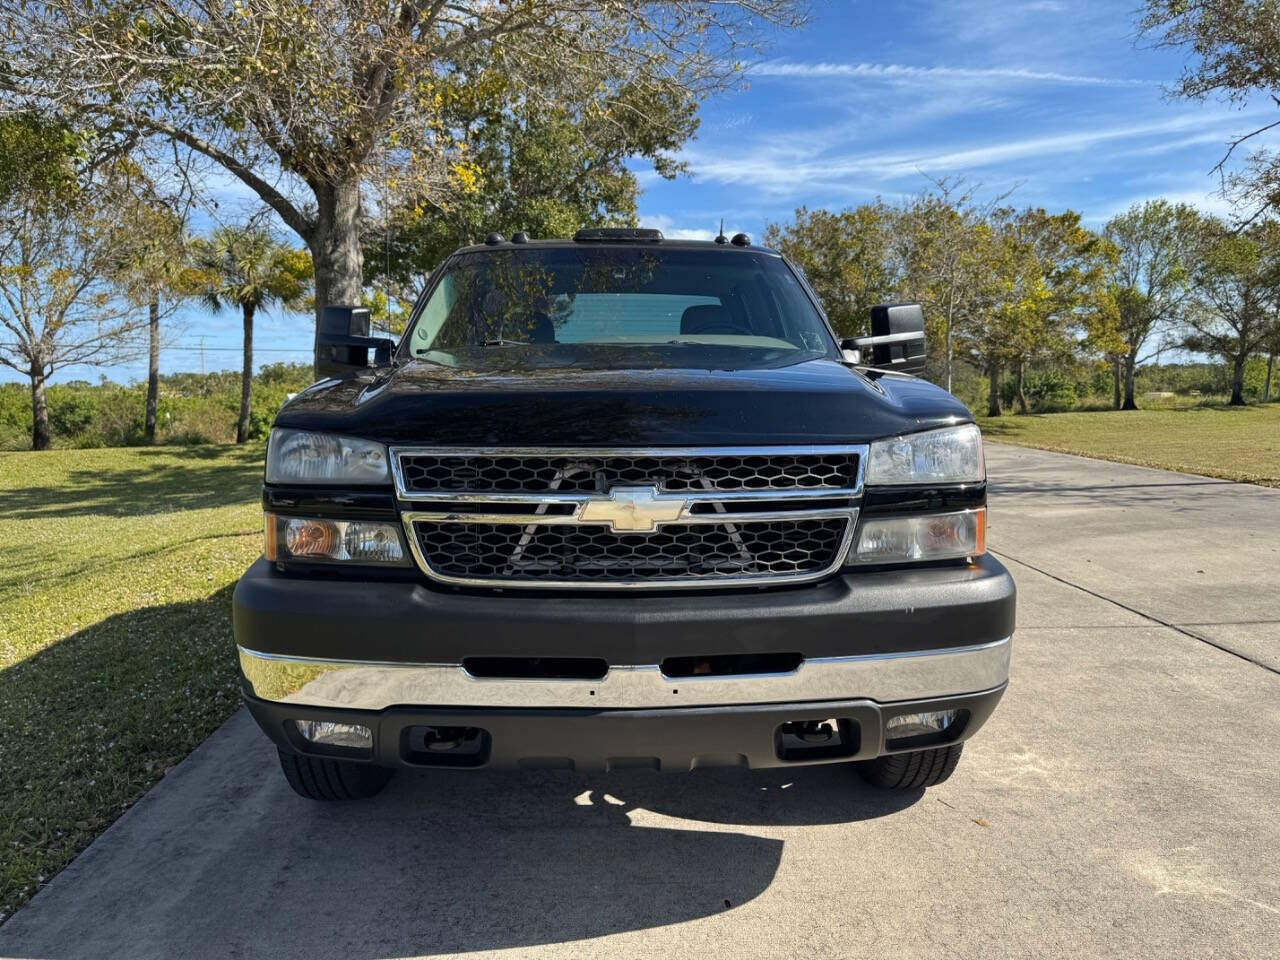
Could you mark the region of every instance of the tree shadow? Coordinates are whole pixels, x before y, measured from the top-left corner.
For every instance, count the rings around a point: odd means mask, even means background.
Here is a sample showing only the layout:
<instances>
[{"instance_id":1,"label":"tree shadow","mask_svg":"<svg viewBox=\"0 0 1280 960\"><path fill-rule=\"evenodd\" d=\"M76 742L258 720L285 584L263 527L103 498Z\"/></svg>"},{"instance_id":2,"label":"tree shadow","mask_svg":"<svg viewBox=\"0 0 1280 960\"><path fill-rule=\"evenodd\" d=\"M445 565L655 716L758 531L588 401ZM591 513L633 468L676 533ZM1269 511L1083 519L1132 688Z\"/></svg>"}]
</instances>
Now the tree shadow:
<instances>
[{"instance_id":1,"label":"tree shadow","mask_svg":"<svg viewBox=\"0 0 1280 960\"><path fill-rule=\"evenodd\" d=\"M14 857L0 872L0 906L17 904L22 887L34 887L38 875L51 876L154 783L216 729L239 704L230 621L231 584L203 598L110 615L0 670L0 846Z\"/></svg>"},{"instance_id":2,"label":"tree shadow","mask_svg":"<svg viewBox=\"0 0 1280 960\"><path fill-rule=\"evenodd\" d=\"M0 499L0 519L29 519L94 515L129 516L230 505L255 500L261 489L264 451L260 444L231 448L224 446L133 449L131 458L116 468L71 470L57 487L45 488L32 486L5 491ZM138 470L134 456L158 461Z\"/></svg>"},{"instance_id":3,"label":"tree shadow","mask_svg":"<svg viewBox=\"0 0 1280 960\"><path fill-rule=\"evenodd\" d=\"M1022 431L1017 425L1017 418L1002 416L1003 417L983 419L981 428L983 437L989 439L1011 436L1018 436Z\"/></svg>"}]
</instances>

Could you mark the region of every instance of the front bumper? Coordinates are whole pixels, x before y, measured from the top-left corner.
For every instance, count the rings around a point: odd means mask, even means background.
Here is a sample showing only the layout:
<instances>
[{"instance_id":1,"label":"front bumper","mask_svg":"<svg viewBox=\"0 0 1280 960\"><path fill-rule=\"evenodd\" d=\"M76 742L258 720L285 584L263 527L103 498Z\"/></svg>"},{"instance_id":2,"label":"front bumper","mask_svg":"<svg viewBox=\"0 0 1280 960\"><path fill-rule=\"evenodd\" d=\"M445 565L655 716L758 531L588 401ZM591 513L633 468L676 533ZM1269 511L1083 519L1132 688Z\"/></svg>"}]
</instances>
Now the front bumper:
<instances>
[{"instance_id":1,"label":"front bumper","mask_svg":"<svg viewBox=\"0 0 1280 960\"><path fill-rule=\"evenodd\" d=\"M868 758L897 749L884 735L885 721L894 714L955 709L963 716L944 742L966 739L988 718L1007 682L1014 615L1014 583L999 562L988 556L973 565L859 572L797 589L669 596L564 596L459 592L407 581L357 581L286 576L260 560L245 574L234 592L234 621L246 702L261 726L284 750L319 751L297 735L293 720L322 720L359 724L373 731L374 747L364 759L387 765L437 765L407 745L416 728L480 729L486 746L476 766L547 765L597 769L623 765L683 769L715 762L760 766ZM462 663L472 658L594 658L608 667L593 679L477 678ZM660 665L669 658L786 653L801 655L800 666L786 672L669 677ZM826 754L783 749L781 727L798 720L841 720L844 749Z\"/></svg>"},{"instance_id":2,"label":"front bumper","mask_svg":"<svg viewBox=\"0 0 1280 960\"><path fill-rule=\"evenodd\" d=\"M717 593L560 595L486 591L481 593L432 586L419 581L325 579L281 574L263 559L254 563L237 584L233 600L235 642L242 648L265 654L321 660L422 664L457 664L469 657L559 657L602 658L612 665L658 664L671 657L710 654L766 654L795 650L807 658L911 653L990 643L1008 638L1014 631L1015 588L1011 576L995 558L986 554L974 564L855 572L802 587Z\"/></svg>"},{"instance_id":3,"label":"front bumper","mask_svg":"<svg viewBox=\"0 0 1280 960\"><path fill-rule=\"evenodd\" d=\"M368 761L386 767L495 768L548 768L593 771L640 767L675 772L710 766L778 767L871 759L884 754L954 743L967 739L988 719L1005 690L1004 686L962 696L884 704L865 699L635 710L397 707L378 712L309 707L245 697L250 711L267 735L285 751ZM373 733L373 749L362 755L315 747L296 733L295 720L315 720L364 725ZM960 720L943 735L926 743L896 743L886 737L886 722L895 715L957 709ZM415 745L422 729L479 731L475 753L436 754ZM785 725L804 720L833 721L839 732L839 744L808 746L785 734Z\"/></svg>"}]
</instances>

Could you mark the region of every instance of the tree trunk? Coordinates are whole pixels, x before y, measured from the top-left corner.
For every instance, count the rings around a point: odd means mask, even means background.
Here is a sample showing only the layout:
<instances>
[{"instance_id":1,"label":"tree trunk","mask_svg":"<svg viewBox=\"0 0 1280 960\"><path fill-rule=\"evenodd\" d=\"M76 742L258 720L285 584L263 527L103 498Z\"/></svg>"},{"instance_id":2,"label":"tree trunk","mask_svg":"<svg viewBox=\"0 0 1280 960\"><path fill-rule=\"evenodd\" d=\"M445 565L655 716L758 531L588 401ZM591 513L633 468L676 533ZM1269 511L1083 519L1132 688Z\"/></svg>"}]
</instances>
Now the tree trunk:
<instances>
[{"instance_id":1,"label":"tree trunk","mask_svg":"<svg viewBox=\"0 0 1280 960\"><path fill-rule=\"evenodd\" d=\"M315 312L317 325L326 305L360 305L363 296L359 209L359 182L353 181L336 184L313 184L317 199L317 214L315 227L309 240L315 275Z\"/></svg>"},{"instance_id":2,"label":"tree trunk","mask_svg":"<svg viewBox=\"0 0 1280 960\"><path fill-rule=\"evenodd\" d=\"M991 417L1001 416L1000 382L1001 369L999 363L994 361L988 366L989 386L989 391L987 415Z\"/></svg>"},{"instance_id":3,"label":"tree trunk","mask_svg":"<svg viewBox=\"0 0 1280 960\"><path fill-rule=\"evenodd\" d=\"M952 295L949 299L945 330L945 388L949 394L952 390L953 372L953 334L954 312L954 296Z\"/></svg>"},{"instance_id":4,"label":"tree trunk","mask_svg":"<svg viewBox=\"0 0 1280 960\"><path fill-rule=\"evenodd\" d=\"M1025 362L1020 360L1016 366L1016 395L1019 407L1020 414L1029 414L1029 404L1025 392Z\"/></svg>"},{"instance_id":5,"label":"tree trunk","mask_svg":"<svg viewBox=\"0 0 1280 960\"><path fill-rule=\"evenodd\" d=\"M1243 394L1243 385L1245 362L1246 358L1243 353L1233 357L1231 395L1228 405L1237 406L1245 405Z\"/></svg>"},{"instance_id":6,"label":"tree trunk","mask_svg":"<svg viewBox=\"0 0 1280 960\"><path fill-rule=\"evenodd\" d=\"M1264 403L1269 401L1271 394L1272 374L1275 354L1271 352L1268 356L1264 386L1263 399Z\"/></svg>"},{"instance_id":7,"label":"tree trunk","mask_svg":"<svg viewBox=\"0 0 1280 960\"><path fill-rule=\"evenodd\" d=\"M1124 357L1123 363L1124 369L1124 398L1121 410L1137 410L1135 399L1135 382L1136 352L1129 352Z\"/></svg>"},{"instance_id":8,"label":"tree trunk","mask_svg":"<svg viewBox=\"0 0 1280 960\"><path fill-rule=\"evenodd\" d=\"M240 407L236 438L236 443L245 443L249 437L251 388L253 368L253 321L255 308L252 303L242 304L244 333L243 346L243 360Z\"/></svg>"},{"instance_id":9,"label":"tree trunk","mask_svg":"<svg viewBox=\"0 0 1280 960\"><path fill-rule=\"evenodd\" d=\"M1113 387L1113 409L1117 411L1121 409L1122 403L1122 392L1121 359L1119 355L1112 357Z\"/></svg>"},{"instance_id":10,"label":"tree trunk","mask_svg":"<svg viewBox=\"0 0 1280 960\"><path fill-rule=\"evenodd\" d=\"M46 374L43 365L32 363L30 370L33 420L32 435L32 450L49 450L51 445L47 403L45 389Z\"/></svg>"},{"instance_id":11,"label":"tree trunk","mask_svg":"<svg viewBox=\"0 0 1280 960\"><path fill-rule=\"evenodd\" d=\"M159 323L160 316L158 298L153 297L149 304L149 341L148 380L146 400L144 433L147 442L154 443L156 436L157 409L158 405Z\"/></svg>"}]
</instances>

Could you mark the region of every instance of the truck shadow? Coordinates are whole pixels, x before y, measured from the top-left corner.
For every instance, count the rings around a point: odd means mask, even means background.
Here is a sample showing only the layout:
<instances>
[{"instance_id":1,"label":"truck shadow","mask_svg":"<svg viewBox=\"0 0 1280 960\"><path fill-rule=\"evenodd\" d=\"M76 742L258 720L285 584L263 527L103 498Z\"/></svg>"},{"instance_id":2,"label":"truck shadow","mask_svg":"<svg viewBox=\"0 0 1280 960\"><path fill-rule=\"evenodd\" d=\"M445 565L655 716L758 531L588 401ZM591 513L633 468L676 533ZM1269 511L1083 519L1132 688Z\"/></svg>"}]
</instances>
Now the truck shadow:
<instances>
[{"instance_id":1,"label":"truck shadow","mask_svg":"<svg viewBox=\"0 0 1280 960\"><path fill-rule=\"evenodd\" d=\"M0 953L7 956L164 958L295 957L317 960L458 953L579 941L712 917L749 903L767 892L779 871L788 830L858 823L893 814L918 801L922 793L884 794L865 788L845 764L772 770L702 769L683 775L631 770L602 774L563 771L401 772L382 795L368 802L327 805L298 799L283 781L272 746L241 709L159 783L30 903L0 928ZM173 762L216 722L227 701L185 700L189 683L222 683L230 663L229 592L225 587L204 600L115 615L0 673L0 701L10 705L10 731L43 731L29 747L52 758L39 775L95 790ZM69 709L82 727L112 731L105 752L80 758L56 739ZM64 803L42 810L53 834L73 812ZM187 671L168 659L197 654ZM174 742L175 717L191 741ZM182 638L201 637L196 647L182 646ZM40 782L39 788L56 795L56 784Z\"/></svg>"},{"instance_id":2,"label":"truck shadow","mask_svg":"<svg viewBox=\"0 0 1280 960\"><path fill-rule=\"evenodd\" d=\"M0 929L0 954L26 957L221 958L235 956L348 960L461 953L574 942L714 917L750 903L770 889L783 861L787 829L858 823L897 812L919 800L921 793L879 794L862 786L844 765L771 771L711 770L671 775L633 771L596 775L557 771L402 774L374 801L325 806L294 797L278 771L273 749L242 710L63 873L51 887Z\"/></svg>"},{"instance_id":3,"label":"truck shadow","mask_svg":"<svg viewBox=\"0 0 1280 960\"><path fill-rule=\"evenodd\" d=\"M560 772L491 772L480 776L431 773L403 774L373 803L319 807L293 798L272 778L262 785L273 811L224 855L218 874L240 878L233 898L210 900L207 888L176 909L184 924L149 925L151 930L183 928L176 942L160 945L157 955L216 956L246 953L271 957L346 958L462 953L584 940L711 917L747 904L768 890L781 864L784 839L752 833L749 828L851 823L894 813L919 800L920 792L886 796L862 787L847 767L824 767L774 771L714 770L674 776L637 772L585 775ZM744 830L705 827L689 820L742 826Z\"/></svg>"}]
</instances>

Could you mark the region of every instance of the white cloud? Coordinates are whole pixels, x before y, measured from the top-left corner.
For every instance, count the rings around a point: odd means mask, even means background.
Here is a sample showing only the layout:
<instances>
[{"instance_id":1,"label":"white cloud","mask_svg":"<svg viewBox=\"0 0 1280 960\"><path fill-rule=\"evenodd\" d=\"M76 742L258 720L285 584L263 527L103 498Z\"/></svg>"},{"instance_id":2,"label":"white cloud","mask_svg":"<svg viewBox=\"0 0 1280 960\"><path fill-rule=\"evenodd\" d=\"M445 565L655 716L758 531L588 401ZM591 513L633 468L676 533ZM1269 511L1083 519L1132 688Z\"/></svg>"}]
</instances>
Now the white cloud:
<instances>
[{"instance_id":1,"label":"white cloud","mask_svg":"<svg viewBox=\"0 0 1280 960\"><path fill-rule=\"evenodd\" d=\"M690 226L687 217L677 222L673 217L663 214L638 214L638 221L641 227L659 229L667 239L682 240L713 240L718 232L719 223L715 222L706 228ZM726 236L732 236L741 230L733 228L727 222L724 231Z\"/></svg>"},{"instance_id":2,"label":"white cloud","mask_svg":"<svg viewBox=\"0 0 1280 960\"><path fill-rule=\"evenodd\" d=\"M1006 82L1010 80L1058 84L1116 86L1153 86L1155 82L1149 80L1040 71L1018 68L971 68L940 66L927 67L899 64L814 62L766 61L748 69L751 76L807 79L833 77L845 77L887 81L910 80L986 80Z\"/></svg>"},{"instance_id":3,"label":"white cloud","mask_svg":"<svg viewBox=\"0 0 1280 960\"><path fill-rule=\"evenodd\" d=\"M772 196L802 196L817 190L830 190L849 196L871 196L884 193L882 186L918 178L921 173L944 176L993 169L1003 176L1022 179L1047 162L1088 151L1104 150L1108 163L1132 155L1155 156L1182 148L1188 142L1225 141L1241 124L1242 116L1207 118L1196 111L1154 122L1103 127L1083 127L1066 132L1008 139L940 150L934 140L921 147L864 152L841 152L841 146L816 151L810 131L774 132L766 145L732 152L707 151L695 146L684 153L695 179L749 187ZM1184 137L1170 136L1191 131Z\"/></svg>"},{"instance_id":4,"label":"white cloud","mask_svg":"<svg viewBox=\"0 0 1280 960\"><path fill-rule=\"evenodd\" d=\"M1122 199L1118 199L1084 217L1086 223L1098 226L1134 206L1150 200L1163 199L1173 204L1184 203L1204 213L1230 220L1237 211L1233 203L1218 193L1210 189L1159 190L1154 188L1148 191L1135 193Z\"/></svg>"}]
</instances>

